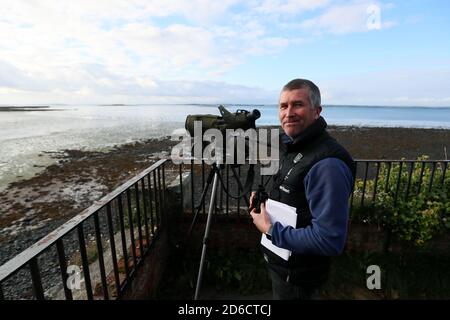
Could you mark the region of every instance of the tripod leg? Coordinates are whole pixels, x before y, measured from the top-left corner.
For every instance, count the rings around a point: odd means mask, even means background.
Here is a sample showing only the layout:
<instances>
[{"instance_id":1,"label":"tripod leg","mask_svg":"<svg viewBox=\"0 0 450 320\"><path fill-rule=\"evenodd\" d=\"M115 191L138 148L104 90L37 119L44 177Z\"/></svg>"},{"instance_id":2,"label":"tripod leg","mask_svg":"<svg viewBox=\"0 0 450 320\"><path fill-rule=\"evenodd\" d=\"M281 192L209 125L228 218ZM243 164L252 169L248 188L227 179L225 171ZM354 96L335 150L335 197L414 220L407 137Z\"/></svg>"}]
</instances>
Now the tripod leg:
<instances>
[{"instance_id":1,"label":"tripod leg","mask_svg":"<svg viewBox=\"0 0 450 320\"><path fill-rule=\"evenodd\" d=\"M195 214L190 227L188 231L188 237L189 239L192 232L194 226L198 215L202 207L202 205L204 202L207 191L212 180L214 176L215 171L214 168L212 168L208 176L207 181L202 192L199 204L196 208ZM194 192L194 190L191 190L191 192ZM190 178L193 179L193 177Z\"/></svg>"},{"instance_id":2,"label":"tripod leg","mask_svg":"<svg viewBox=\"0 0 450 320\"><path fill-rule=\"evenodd\" d=\"M204 261L206 254L206 249L209 233L213 209L215 205L216 192L219 174L218 171L215 171L213 184L210 203L209 206L207 222L203 241L203 245L201 257L199 270L196 288L194 299L197 300L198 298L203 272Z\"/></svg>"}]
</instances>

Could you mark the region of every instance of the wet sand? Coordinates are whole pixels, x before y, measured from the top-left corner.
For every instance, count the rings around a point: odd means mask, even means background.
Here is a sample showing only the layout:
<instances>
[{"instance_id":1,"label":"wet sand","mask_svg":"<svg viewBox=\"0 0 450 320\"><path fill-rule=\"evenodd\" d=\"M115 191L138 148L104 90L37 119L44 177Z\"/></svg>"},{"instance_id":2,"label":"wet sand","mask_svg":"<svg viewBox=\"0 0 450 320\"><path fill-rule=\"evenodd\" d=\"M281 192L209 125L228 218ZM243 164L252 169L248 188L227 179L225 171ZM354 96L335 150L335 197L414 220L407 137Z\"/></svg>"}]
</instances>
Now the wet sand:
<instances>
[{"instance_id":1,"label":"wet sand","mask_svg":"<svg viewBox=\"0 0 450 320\"><path fill-rule=\"evenodd\" d=\"M450 130L446 129L427 129L405 128L380 128L338 127L330 126L329 131L351 154L356 159L383 159L398 160L403 158L410 159L417 159L418 156L427 155L432 159L437 160L442 160L450 158Z\"/></svg>"},{"instance_id":2,"label":"wet sand","mask_svg":"<svg viewBox=\"0 0 450 320\"><path fill-rule=\"evenodd\" d=\"M31 178L11 183L4 191L0 192L0 264L29 246L80 212L105 195L155 162L162 157L167 157L174 142L167 139L152 139L144 141L117 146L108 152L99 152L72 150L65 150L50 155L58 161Z\"/></svg>"},{"instance_id":3,"label":"wet sand","mask_svg":"<svg viewBox=\"0 0 450 320\"><path fill-rule=\"evenodd\" d=\"M50 166L33 178L11 183L0 195L0 264L21 251L108 193L162 157L168 157L172 146L178 143L166 137L117 146L108 152L90 152L75 150L65 150L51 155L59 162ZM414 159L422 155L427 155L432 159L446 159L445 152L450 152L450 130L438 129L333 127L329 127L329 132L343 145L347 148L355 159Z\"/></svg>"}]
</instances>

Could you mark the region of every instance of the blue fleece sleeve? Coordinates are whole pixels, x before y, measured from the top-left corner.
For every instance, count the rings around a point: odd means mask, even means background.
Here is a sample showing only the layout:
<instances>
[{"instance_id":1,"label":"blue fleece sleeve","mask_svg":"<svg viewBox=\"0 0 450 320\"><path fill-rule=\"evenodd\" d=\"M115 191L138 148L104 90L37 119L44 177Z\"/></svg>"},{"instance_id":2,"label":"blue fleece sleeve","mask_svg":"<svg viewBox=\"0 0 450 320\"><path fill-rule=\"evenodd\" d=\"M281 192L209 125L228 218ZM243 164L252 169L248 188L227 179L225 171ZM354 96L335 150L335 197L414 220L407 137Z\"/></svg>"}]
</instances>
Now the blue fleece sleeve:
<instances>
[{"instance_id":1,"label":"blue fleece sleeve","mask_svg":"<svg viewBox=\"0 0 450 320\"><path fill-rule=\"evenodd\" d=\"M340 254L343 250L347 235L348 218L349 210L348 203L353 184L353 177L349 168L342 160L335 158L328 158L320 161L311 168L304 180L305 191L312 217L311 225L304 228L300 228L296 229L290 226L284 227L278 222L274 223L272 234L272 243L279 247L287 249L300 254L312 254L330 256L335 256Z\"/></svg>"}]
</instances>

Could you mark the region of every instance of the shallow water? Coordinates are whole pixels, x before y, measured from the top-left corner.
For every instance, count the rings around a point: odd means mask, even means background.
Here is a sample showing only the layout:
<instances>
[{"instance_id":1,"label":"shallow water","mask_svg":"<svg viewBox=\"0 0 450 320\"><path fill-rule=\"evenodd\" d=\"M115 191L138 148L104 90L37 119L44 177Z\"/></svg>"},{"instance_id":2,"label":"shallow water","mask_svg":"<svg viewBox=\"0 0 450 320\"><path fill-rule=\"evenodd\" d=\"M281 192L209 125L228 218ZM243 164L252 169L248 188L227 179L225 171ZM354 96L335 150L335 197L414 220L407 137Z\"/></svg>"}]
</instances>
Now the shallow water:
<instances>
[{"instance_id":1,"label":"shallow water","mask_svg":"<svg viewBox=\"0 0 450 320\"><path fill-rule=\"evenodd\" d=\"M0 112L0 190L4 189L8 183L30 177L55 161L47 153L69 149L92 150L104 150L116 145L146 139L170 135L174 129L183 127L183 118L177 115L182 114L182 108L176 108L173 113L163 112L167 107L162 108L126 107L113 106L109 107L80 106L50 108L53 111L36 111Z\"/></svg>"}]
</instances>

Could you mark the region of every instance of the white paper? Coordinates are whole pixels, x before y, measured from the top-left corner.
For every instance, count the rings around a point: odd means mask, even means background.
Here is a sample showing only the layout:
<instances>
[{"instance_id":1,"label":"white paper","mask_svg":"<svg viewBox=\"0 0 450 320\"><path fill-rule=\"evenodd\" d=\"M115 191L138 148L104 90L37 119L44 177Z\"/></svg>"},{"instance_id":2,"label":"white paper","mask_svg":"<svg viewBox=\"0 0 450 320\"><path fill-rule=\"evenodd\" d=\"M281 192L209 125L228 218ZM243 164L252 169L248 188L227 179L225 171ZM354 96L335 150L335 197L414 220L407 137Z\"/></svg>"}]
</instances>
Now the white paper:
<instances>
[{"instance_id":1,"label":"white paper","mask_svg":"<svg viewBox=\"0 0 450 320\"><path fill-rule=\"evenodd\" d=\"M270 219L271 223L279 222L284 226L291 226L296 227L297 217L296 208L274 200L268 199L265 204L266 204L266 210ZM269 240L267 238L265 234L263 234L261 240L261 244L285 260L288 261L291 254L291 250L284 249L276 246Z\"/></svg>"}]
</instances>

